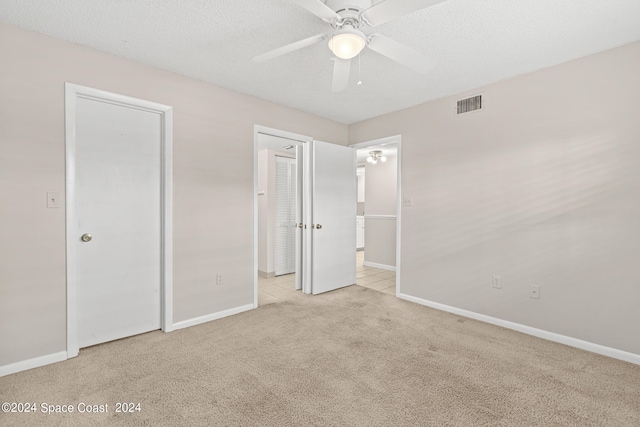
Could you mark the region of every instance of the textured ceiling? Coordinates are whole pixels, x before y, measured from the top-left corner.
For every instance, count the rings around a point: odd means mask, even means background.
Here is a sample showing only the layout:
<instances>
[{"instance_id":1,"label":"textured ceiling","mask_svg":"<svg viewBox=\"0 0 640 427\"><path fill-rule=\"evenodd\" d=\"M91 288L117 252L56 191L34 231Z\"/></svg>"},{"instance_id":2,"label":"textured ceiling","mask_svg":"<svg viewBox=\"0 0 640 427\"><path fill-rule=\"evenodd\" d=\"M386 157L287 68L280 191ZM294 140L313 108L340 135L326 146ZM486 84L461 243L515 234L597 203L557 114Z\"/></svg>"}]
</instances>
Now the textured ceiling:
<instances>
[{"instance_id":1,"label":"textured ceiling","mask_svg":"<svg viewBox=\"0 0 640 427\"><path fill-rule=\"evenodd\" d=\"M361 55L359 73L357 57L353 62L349 87L342 93L331 93L333 61L324 42L263 63L252 62L253 57L286 44L326 31L329 25L290 1L273 0L0 0L0 21L15 25L235 90L348 124L475 88L490 83L640 40L640 0L450 0L379 26L374 30L414 48L435 59L438 65L429 75L419 75L366 48Z\"/></svg>"}]
</instances>

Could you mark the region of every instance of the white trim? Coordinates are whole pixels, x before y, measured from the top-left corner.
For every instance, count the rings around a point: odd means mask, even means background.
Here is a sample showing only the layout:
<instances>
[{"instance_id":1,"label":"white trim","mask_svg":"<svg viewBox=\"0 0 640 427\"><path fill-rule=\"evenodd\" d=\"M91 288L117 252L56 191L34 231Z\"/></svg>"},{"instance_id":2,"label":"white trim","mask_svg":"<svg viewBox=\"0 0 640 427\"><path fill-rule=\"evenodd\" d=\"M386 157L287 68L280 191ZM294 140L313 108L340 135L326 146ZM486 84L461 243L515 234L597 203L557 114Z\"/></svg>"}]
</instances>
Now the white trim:
<instances>
[{"instance_id":1,"label":"white trim","mask_svg":"<svg viewBox=\"0 0 640 427\"><path fill-rule=\"evenodd\" d=\"M78 355L79 351L77 332L77 257L75 251L76 244L69 244L77 239L76 174L76 102L79 97L101 101L157 113L162 117L162 151L163 157L161 166L162 208L161 242L162 246L161 275L162 279L161 290L161 326L163 331L168 332L172 330L173 320L173 245L172 224L173 220L172 193L172 148L173 144L172 107L148 101L65 82L65 144L66 178L66 251L67 289L67 349L66 356L70 358Z\"/></svg>"},{"instance_id":2,"label":"white trim","mask_svg":"<svg viewBox=\"0 0 640 427\"><path fill-rule=\"evenodd\" d=\"M405 300L436 309L499 326L533 336L562 344L617 359L635 364L640 365L640 355L604 346L575 338L547 331L505 320L450 306L416 297L404 294L399 294L398 297Z\"/></svg>"},{"instance_id":3,"label":"white trim","mask_svg":"<svg viewBox=\"0 0 640 427\"><path fill-rule=\"evenodd\" d=\"M393 267L393 271L396 271L396 296L399 297L401 292L401 247L401 226L402 204L402 134L397 135L349 145L357 150L357 149L375 146L394 142L397 143L397 196L396 209L397 215L393 216L395 218L388 218L392 216L374 215L364 215L365 221L369 216L369 219L383 219L378 217L388 217L386 219L396 219L396 267ZM364 265L370 264L374 263L365 263Z\"/></svg>"},{"instance_id":4,"label":"white trim","mask_svg":"<svg viewBox=\"0 0 640 427\"><path fill-rule=\"evenodd\" d=\"M78 235L77 228L76 192L76 152L75 125L77 97L75 86L65 82L65 162L66 174L65 191L66 227L66 300L67 327L66 336L67 358L78 356L79 350L77 335L77 301L76 252L76 245L69 242L74 242Z\"/></svg>"},{"instance_id":5,"label":"white trim","mask_svg":"<svg viewBox=\"0 0 640 427\"><path fill-rule=\"evenodd\" d=\"M300 252L302 273L296 273L301 276L301 289L303 294L312 294L312 268L313 264L312 249L312 229L307 226L313 224L312 219L313 206L312 199L314 180L313 170L314 160L313 155L315 148L315 144L313 140L303 144L302 151L302 193L301 221L304 225L301 234L301 247Z\"/></svg>"},{"instance_id":6,"label":"white trim","mask_svg":"<svg viewBox=\"0 0 640 427\"><path fill-rule=\"evenodd\" d=\"M264 272L260 270L258 270L258 276L266 279L270 279L275 277L275 272Z\"/></svg>"},{"instance_id":7,"label":"white trim","mask_svg":"<svg viewBox=\"0 0 640 427\"><path fill-rule=\"evenodd\" d=\"M248 311L254 309L254 304L248 304L234 308L214 313L187 320L178 322L173 325L173 329L176 330L185 328L216 320L243 312Z\"/></svg>"},{"instance_id":8,"label":"white trim","mask_svg":"<svg viewBox=\"0 0 640 427\"><path fill-rule=\"evenodd\" d=\"M164 269L162 273L163 286L161 308L162 312L161 325L163 332L173 332L173 218L173 126L173 111L172 107L168 107L164 112L163 117L163 148L164 148L162 168L162 193L163 201L162 224L163 230L162 242L163 260L162 264Z\"/></svg>"},{"instance_id":9,"label":"white trim","mask_svg":"<svg viewBox=\"0 0 640 427\"><path fill-rule=\"evenodd\" d=\"M393 266L382 264L366 261L364 261L363 265L366 266L395 272L396 270L396 266Z\"/></svg>"},{"instance_id":10,"label":"white trim","mask_svg":"<svg viewBox=\"0 0 640 427\"><path fill-rule=\"evenodd\" d=\"M35 368L59 362L67 360L67 351L63 351L25 360L2 366L0 366L0 377Z\"/></svg>"},{"instance_id":11,"label":"white trim","mask_svg":"<svg viewBox=\"0 0 640 427\"><path fill-rule=\"evenodd\" d=\"M401 293L401 266L402 250L401 239L402 235L401 230L402 199L402 136L398 134L397 153L397 202L396 211L397 213L396 224L396 297Z\"/></svg>"},{"instance_id":12,"label":"white trim","mask_svg":"<svg viewBox=\"0 0 640 427\"><path fill-rule=\"evenodd\" d=\"M364 219L368 219L387 220L395 220L397 219L397 215L364 215Z\"/></svg>"},{"instance_id":13,"label":"white trim","mask_svg":"<svg viewBox=\"0 0 640 427\"><path fill-rule=\"evenodd\" d=\"M262 134L274 136L301 142L309 142L313 140L311 137L255 124L254 129L253 170L253 277L254 289L253 308L258 308L258 217L258 135Z\"/></svg>"},{"instance_id":14,"label":"white trim","mask_svg":"<svg viewBox=\"0 0 640 427\"><path fill-rule=\"evenodd\" d=\"M350 144L349 147L358 149L377 146L380 145L398 142L401 142L402 137L399 133L398 135L392 135L394 136L385 137L373 140Z\"/></svg>"}]
</instances>

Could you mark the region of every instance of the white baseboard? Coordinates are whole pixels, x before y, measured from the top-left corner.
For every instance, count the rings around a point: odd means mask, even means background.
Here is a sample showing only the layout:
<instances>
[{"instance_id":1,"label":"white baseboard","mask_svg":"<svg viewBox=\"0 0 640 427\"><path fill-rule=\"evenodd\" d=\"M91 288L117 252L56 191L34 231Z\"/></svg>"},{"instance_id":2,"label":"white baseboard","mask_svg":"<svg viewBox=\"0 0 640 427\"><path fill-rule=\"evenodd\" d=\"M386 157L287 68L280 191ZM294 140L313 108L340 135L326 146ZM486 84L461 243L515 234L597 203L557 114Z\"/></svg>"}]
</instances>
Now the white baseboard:
<instances>
[{"instance_id":1,"label":"white baseboard","mask_svg":"<svg viewBox=\"0 0 640 427\"><path fill-rule=\"evenodd\" d=\"M60 352L38 357L17 362L8 365L0 366L0 377L27 370L62 361L67 360L67 352L65 351Z\"/></svg>"},{"instance_id":2,"label":"white baseboard","mask_svg":"<svg viewBox=\"0 0 640 427\"><path fill-rule=\"evenodd\" d=\"M173 330L181 329L193 326L215 320L236 314L253 309L254 309L254 304L248 304L242 306L210 314L187 320L175 323L173 326Z\"/></svg>"},{"instance_id":3,"label":"white baseboard","mask_svg":"<svg viewBox=\"0 0 640 427\"><path fill-rule=\"evenodd\" d=\"M67 360L68 356L66 351L56 353L17 362L8 365L0 366L0 377L27 370L58 362ZM173 324L173 328L170 330L175 330L197 325L203 323L218 319L250 310L254 308L253 304L246 305L203 316Z\"/></svg>"},{"instance_id":4,"label":"white baseboard","mask_svg":"<svg viewBox=\"0 0 640 427\"><path fill-rule=\"evenodd\" d=\"M539 329L513 322L477 313L408 295L400 293L398 297L405 300L443 311L510 329L540 338L606 356L635 364L640 365L640 355L604 346L575 338Z\"/></svg>"},{"instance_id":5,"label":"white baseboard","mask_svg":"<svg viewBox=\"0 0 640 427\"><path fill-rule=\"evenodd\" d=\"M268 279L276 277L275 272L266 272L259 270L258 269L258 274L260 277Z\"/></svg>"},{"instance_id":6,"label":"white baseboard","mask_svg":"<svg viewBox=\"0 0 640 427\"><path fill-rule=\"evenodd\" d=\"M364 261L363 265L365 266L392 271L396 272L396 266L392 266L383 264L375 263L367 261Z\"/></svg>"}]
</instances>

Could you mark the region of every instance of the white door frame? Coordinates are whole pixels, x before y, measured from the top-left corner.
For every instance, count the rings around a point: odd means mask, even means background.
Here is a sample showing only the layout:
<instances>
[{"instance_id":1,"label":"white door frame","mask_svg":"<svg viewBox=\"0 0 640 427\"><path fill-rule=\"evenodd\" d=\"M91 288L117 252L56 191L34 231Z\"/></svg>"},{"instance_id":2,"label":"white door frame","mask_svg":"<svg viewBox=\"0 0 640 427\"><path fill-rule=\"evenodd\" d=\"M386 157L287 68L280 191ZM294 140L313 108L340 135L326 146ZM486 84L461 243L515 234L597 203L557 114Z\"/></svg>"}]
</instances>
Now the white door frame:
<instances>
[{"instance_id":1,"label":"white door frame","mask_svg":"<svg viewBox=\"0 0 640 427\"><path fill-rule=\"evenodd\" d=\"M173 280L172 183L172 107L152 102L78 85L66 82L65 87L65 150L66 172L66 232L67 312L67 358L78 356L79 351L77 317L78 311L77 302L77 270L78 266L75 241L78 237L77 227L76 184L76 119L77 99L81 98L105 102L160 114L162 126L161 193L161 261L161 329L166 332L173 331Z\"/></svg>"},{"instance_id":2,"label":"white door frame","mask_svg":"<svg viewBox=\"0 0 640 427\"><path fill-rule=\"evenodd\" d=\"M312 137L285 131L260 125L254 125L253 175L253 254L253 270L254 292L254 308L258 308L258 134L264 134L297 141L304 143L313 141ZM300 165L295 166L300 168ZM297 276L300 273L296 272Z\"/></svg>"},{"instance_id":3,"label":"white door frame","mask_svg":"<svg viewBox=\"0 0 640 427\"><path fill-rule=\"evenodd\" d=\"M402 134L378 139L349 145L357 150L358 149L370 147L394 142L397 143L397 197L396 220L396 297L400 296L401 290L401 224L402 202L401 182L402 170ZM365 243L365 252L366 250L366 241Z\"/></svg>"}]
</instances>

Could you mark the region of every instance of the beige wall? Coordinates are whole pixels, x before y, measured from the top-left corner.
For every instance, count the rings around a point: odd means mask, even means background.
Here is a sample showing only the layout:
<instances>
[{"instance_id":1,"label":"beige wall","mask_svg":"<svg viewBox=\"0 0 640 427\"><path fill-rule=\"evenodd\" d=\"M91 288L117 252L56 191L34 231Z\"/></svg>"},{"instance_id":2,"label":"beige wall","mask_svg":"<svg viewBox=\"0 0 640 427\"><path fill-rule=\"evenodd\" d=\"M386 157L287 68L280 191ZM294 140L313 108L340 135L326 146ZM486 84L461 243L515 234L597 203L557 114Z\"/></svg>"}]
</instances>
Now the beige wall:
<instances>
[{"instance_id":1,"label":"beige wall","mask_svg":"<svg viewBox=\"0 0 640 427\"><path fill-rule=\"evenodd\" d=\"M4 197L0 208L0 366L65 350L65 209L46 209L46 191L64 191L64 85L66 81L174 106L174 321L181 321L252 303L253 145L254 123L343 144L360 142L398 134L403 134L403 194L413 198L414 207L402 209L402 293L640 354L637 337L640 265L640 167L640 42L479 89L485 94L486 112L453 118L454 96L347 127L335 122L11 26L0 24L0 188ZM490 275L500 273L504 287L498 291L490 287ZM541 299L528 299L528 285L541 285ZM224 286L211 286L217 271L225 274Z\"/></svg>"},{"instance_id":2,"label":"beige wall","mask_svg":"<svg viewBox=\"0 0 640 427\"><path fill-rule=\"evenodd\" d=\"M397 155L386 155L387 161L374 164L368 163L365 164L365 215L396 215L397 205Z\"/></svg>"},{"instance_id":3,"label":"beige wall","mask_svg":"<svg viewBox=\"0 0 640 427\"><path fill-rule=\"evenodd\" d=\"M0 191L4 198L0 212L0 366L66 350L65 241L65 209L46 209L46 191L60 191L63 195L65 186L64 114L64 82L70 82L174 106L174 322L182 321L253 303L253 128L257 124L310 136L326 141L343 144L347 142L347 126L218 87L11 26L0 24ZM224 286L212 286L216 271L226 276Z\"/></svg>"},{"instance_id":4,"label":"beige wall","mask_svg":"<svg viewBox=\"0 0 640 427\"><path fill-rule=\"evenodd\" d=\"M387 155L387 161L374 164L365 163L365 249L364 260L365 264L371 263L391 267L396 267L396 219L369 218L370 215L396 216L397 212L397 155Z\"/></svg>"},{"instance_id":5,"label":"beige wall","mask_svg":"<svg viewBox=\"0 0 640 427\"><path fill-rule=\"evenodd\" d=\"M349 126L350 144L402 133L403 149L402 195L413 197L413 206L402 211L402 292L409 295L619 349L640 355L638 334L640 290L640 100L640 43L636 43L488 86L462 95L484 92L486 111L455 118L453 114L457 95ZM502 290L492 289L489 278L496 273L502 275ZM528 298L529 284L540 285L540 300Z\"/></svg>"},{"instance_id":6,"label":"beige wall","mask_svg":"<svg viewBox=\"0 0 640 427\"><path fill-rule=\"evenodd\" d=\"M383 219L379 218L371 218L365 217L365 239L364 264L376 267L396 267L396 228L397 226L396 219L387 218Z\"/></svg>"}]
</instances>

